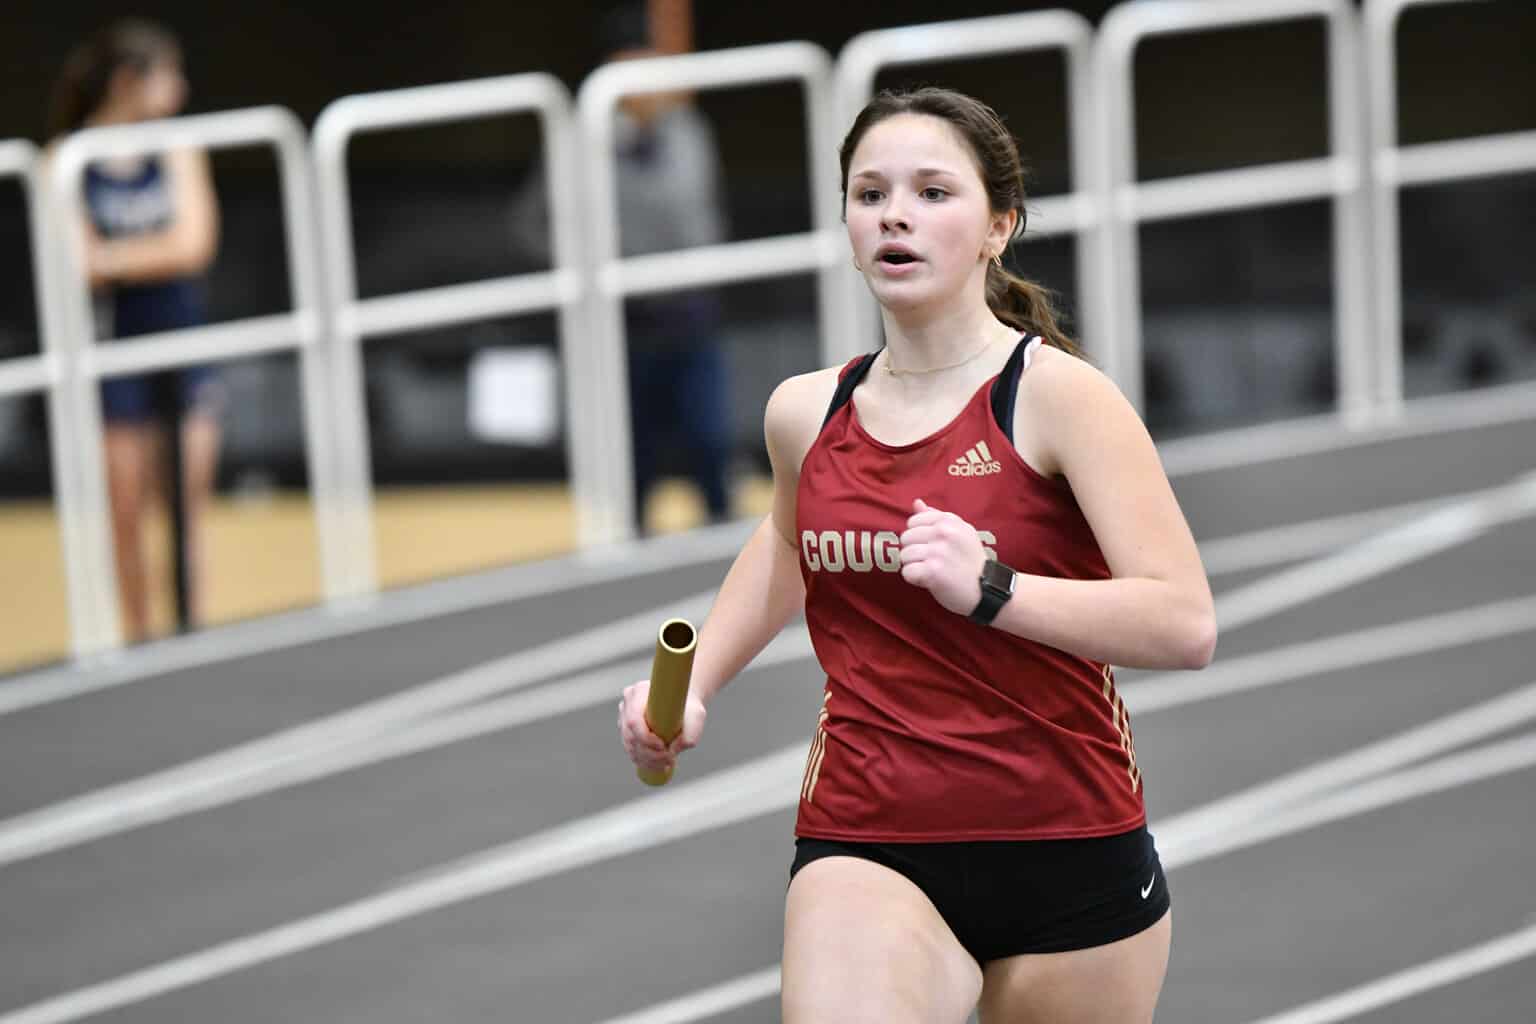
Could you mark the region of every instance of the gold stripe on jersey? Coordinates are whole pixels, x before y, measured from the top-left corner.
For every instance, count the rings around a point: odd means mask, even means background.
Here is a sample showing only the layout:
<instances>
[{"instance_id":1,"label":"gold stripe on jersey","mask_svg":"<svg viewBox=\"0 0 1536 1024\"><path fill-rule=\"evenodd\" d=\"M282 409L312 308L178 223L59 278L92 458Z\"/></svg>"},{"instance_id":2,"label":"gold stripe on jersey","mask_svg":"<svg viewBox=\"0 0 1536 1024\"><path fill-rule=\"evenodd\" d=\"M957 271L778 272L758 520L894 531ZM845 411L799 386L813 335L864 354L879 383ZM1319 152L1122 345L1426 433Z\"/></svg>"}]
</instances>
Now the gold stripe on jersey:
<instances>
[{"instance_id":1,"label":"gold stripe on jersey","mask_svg":"<svg viewBox=\"0 0 1536 1024\"><path fill-rule=\"evenodd\" d=\"M1121 746L1127 757L1127 770L1130 787L1133 793L1138 792L1142 779L1137 761L1131 729L1128 710L1115 688L1112 668L1107 664L1103 667L1102 676L1104 683L1102 692L1112 711L1112 719L1119 737Z\"/></svg>"},{"instance_id":2,"label":"gold stripe on jersey","mask_svg":"<svg viewBox=\"0 0 1536 1024\"><path fill-rule=\"evenodd\" d=\"M816 732L807 761L801 792L802 799L808 803L812 803L826 749L826 722L829 716L827 705L830 700L830 693L825 693L823 706L819 714Z\"/></svg>"}]
</instances>

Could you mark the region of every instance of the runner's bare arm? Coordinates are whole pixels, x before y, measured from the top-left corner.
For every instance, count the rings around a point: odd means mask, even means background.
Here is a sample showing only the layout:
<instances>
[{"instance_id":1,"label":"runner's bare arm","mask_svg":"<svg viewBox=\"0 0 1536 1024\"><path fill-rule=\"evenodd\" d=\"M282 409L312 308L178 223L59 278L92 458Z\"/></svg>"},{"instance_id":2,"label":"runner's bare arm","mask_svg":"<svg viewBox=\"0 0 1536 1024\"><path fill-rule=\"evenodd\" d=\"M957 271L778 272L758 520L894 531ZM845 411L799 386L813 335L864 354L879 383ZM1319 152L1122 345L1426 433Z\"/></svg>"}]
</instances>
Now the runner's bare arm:
<instances>
[{"instance_id":1,"label":"runner's bare arm","mask_svg":"<svg viewBox=\"0 0 1536 1024\"><path fill-rule=\"evenodd\" d=\"M820 420L836 386L836 369L800 375L782 382L769 399L765 413L765 437L773 474L773 508L745 545L727 575L701 631L693 672L692 692L706 703L757 654L803 608L804 590L795 535L795 504L801 463L820 426Z\"/></svg>"}]
</instances>

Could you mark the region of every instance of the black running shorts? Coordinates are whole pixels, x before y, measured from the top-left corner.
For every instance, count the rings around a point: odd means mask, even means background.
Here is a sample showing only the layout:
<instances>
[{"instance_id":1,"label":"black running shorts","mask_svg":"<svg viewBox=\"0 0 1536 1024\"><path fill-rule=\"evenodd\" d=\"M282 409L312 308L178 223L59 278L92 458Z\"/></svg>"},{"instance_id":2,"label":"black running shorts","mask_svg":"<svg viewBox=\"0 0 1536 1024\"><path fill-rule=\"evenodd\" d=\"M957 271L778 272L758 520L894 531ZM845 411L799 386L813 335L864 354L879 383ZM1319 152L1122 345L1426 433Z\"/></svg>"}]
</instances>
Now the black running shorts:
<instances>
[{"instance_id":1,"label":"black running shorts","mask_svg":"<svg viewBox=\"0 0 1536 1024\"><path fill-rule=\"evenodd\" d=\"M1170 896L1151 833L1144 827L1123 834L1086 839L928 843L870 843L798 838L790 878L806 865L824 857L845 856L869 860L898 872L924 892L961 943L980 964L1014 955L1068 951L1102 945L1134 935L1156 923L1170 909Z\"/></svg>"}]
</instances>

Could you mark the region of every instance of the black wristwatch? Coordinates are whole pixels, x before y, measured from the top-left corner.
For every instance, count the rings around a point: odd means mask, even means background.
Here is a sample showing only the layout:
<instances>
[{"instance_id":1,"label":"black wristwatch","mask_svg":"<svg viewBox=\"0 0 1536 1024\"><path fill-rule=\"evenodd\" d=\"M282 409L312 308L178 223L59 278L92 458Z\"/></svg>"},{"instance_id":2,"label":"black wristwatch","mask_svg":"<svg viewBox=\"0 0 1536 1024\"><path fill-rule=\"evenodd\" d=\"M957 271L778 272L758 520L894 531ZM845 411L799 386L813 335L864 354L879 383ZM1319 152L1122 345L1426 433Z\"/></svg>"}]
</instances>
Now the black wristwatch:
<instances>
[{"instance_id":1,"label":"black wristwatch","mask_svg":"<svg viewBox=\"0 0 1536 1024\"><path fill-rule=\"evenodd\" d=\"M983 625L990 625L1003 606L1013 595L1016 584L1016 574L1014 570L994 559L990 558L985 561L980 576L981 599L968 617L971 622Z\"/></svg>"}]
</instances>

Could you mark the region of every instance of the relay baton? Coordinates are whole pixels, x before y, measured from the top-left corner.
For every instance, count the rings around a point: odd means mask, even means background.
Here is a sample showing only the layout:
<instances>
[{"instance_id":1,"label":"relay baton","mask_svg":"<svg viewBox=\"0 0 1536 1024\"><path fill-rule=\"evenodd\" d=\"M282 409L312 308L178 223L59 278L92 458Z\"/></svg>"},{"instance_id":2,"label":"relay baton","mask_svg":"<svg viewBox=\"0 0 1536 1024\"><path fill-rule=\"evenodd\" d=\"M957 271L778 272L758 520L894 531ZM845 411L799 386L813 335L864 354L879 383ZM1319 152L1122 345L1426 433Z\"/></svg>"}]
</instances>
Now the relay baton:
<instances>
[{"instance_id":1,"label":"relay baton","mask_svg":"<svg viewBox=\"0 0 1536 1024\"><path fill-rule=\"evenodd\" d=\"M666 743L671 743L682 728L692 665L697 642L697 633L692 624L685 619L673 618L663 623L659 630L651 673L645 720L649 729ZM637 776L648 785L659 786L668 782L672 775L672 767L659 771L637 768Z\"/></svg>"}]
</instances>

